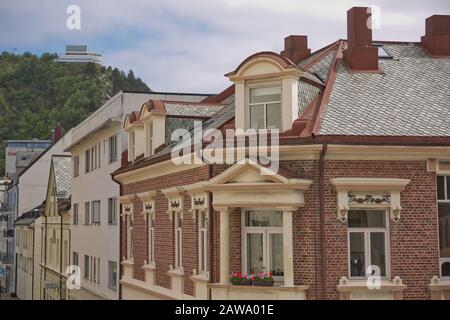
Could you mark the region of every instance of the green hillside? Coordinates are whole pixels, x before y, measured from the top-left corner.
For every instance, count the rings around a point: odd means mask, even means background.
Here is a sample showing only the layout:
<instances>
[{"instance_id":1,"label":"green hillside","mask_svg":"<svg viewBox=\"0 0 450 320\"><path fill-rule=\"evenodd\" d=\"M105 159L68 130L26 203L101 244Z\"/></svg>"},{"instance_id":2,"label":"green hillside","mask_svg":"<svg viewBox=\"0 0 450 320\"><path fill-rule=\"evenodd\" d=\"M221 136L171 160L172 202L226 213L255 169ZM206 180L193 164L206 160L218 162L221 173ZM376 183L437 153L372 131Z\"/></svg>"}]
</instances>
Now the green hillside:
<instances>
[{"instance_id":1,"label":"green hillside","mask_svg":"<svg viewBox=\"0 0 450 320\"><path fill-rule=\"evenodd\" d=\"M152 90L140 79L135 77L132 69L127 74L115 68L101 66L91 63L83 64L69 63L54 63L55 55L46 53L39 57L30 53L15 55L4 52L0 56L0 174L4 173L4 150L3 141L10 139L49 139L51 131L59 121L66 130L75 126L100 106L109 98L121 90L148 92Z\"/></svg>"}]
</instances>

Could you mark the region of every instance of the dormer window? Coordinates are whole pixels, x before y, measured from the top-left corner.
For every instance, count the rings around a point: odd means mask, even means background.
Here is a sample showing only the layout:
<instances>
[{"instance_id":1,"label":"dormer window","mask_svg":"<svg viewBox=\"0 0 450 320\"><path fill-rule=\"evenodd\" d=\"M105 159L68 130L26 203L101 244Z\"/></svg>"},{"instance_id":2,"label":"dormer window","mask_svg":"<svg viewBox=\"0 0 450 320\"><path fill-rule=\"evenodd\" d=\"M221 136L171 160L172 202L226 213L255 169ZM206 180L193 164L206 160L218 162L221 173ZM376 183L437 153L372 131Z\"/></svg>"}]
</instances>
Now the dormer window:
<instances>
[{"instance_id":1,"label":"dormer window","mask_svg":"<svg viewBox=\"0 0 450 320\"><path fill-rule=\"evenodd\" d=\"M148 145L148 154L150 157L153 153L153 123L150 121L147 126L147 137L148 137L147 141Z\"/></svg>"},{"instance_id":2,"label":"dormer window","mask_svg":"<svg viewBox=\"0 0 450 320\"><path fill-rule=\"evenodd\" d=\"M129 134L130 144L131 158L132 162L135 158L136 154L135 149L136 149L135 132L133 131L132 130Z\"/></svg>"},{"instance_id":3,"label":"dormer window","mask_svg":"<svg viewBox=\"0 0 450 320\"><path fill-rule=\"evenodd\" d=\"M235 89L235 128L245 130L250 129L280 129L281 133L291 129L293 123L298 117L299 113L298 98L299 94L298 83L303 71L289 59L273 52L260 52L249 57L242 62L235 71L227 74L230 80L234 83Z\"/></svg>"},{"instance_id":4,"label":"dormer window","mask_svg":"<svg viewBox=\"0 0 450 320\"><path fill-rule=\"evenodd\" d=\"M281 129L281 86L271 86L273 87L255 88L250 88L249 101L250 123L250 128L258 130L259 129Z\"/></svg>"}]
</instances>

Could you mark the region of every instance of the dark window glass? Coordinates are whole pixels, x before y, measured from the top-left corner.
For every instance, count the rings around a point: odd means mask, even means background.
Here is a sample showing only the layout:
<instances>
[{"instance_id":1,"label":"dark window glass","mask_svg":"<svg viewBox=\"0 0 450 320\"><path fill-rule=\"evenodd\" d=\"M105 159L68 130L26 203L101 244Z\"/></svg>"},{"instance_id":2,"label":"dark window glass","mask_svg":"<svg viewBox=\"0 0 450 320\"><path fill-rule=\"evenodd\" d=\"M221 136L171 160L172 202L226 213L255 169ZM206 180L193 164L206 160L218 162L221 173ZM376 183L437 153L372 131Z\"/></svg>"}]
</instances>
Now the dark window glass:
<instances>
[{"instance_id":1,"label":"dark window glass","mask_svg":"<svg viewBox=\"0 0 450 320\"><path fill-rule=\"evenodd\" d=\"M450 203L438 203L439 226L440 251L440 258L450 258Z\"/></svg>"},{"instance_id":2,"label":"dark window glass","mask_svg":"<svg viewBox=\"0 0 450 320\"><path fill-rule=\"evenodd\" d=\"M445 177L443 176L438 176L437 179L437 188L438 200L445 200L445 186L444 188L445 182Z\"/></svg>"},{"instance_id":3,"label":"dark window glass","mask_svg":"<svg viewBox=\"0 0 450 320\"><path fill-rule=\"evenodd\" d=\"M380 276L386 276L386 266L385 237L385 233L372 232L370 235L371 258L371 264L380 268Z\"/></svg>"},{"instance_id":4,"label":"dark window glass","mask_svg":"<svg viewBox=\"0 0 450 320\"><path fill-rule=\"evenodd\" d=\"M385 210L350 210L348 214L348 224L349 228L385 228Z\"/></svg>"},{"instance_id":5,"label":"dark window glass","mask_svg":"<svg viewBox=\"0 0 450 320\"><path fill-rule=\"evenodd\" d=\"M354 232L350 232L350 260L351 276L358 277L364 277L365 275L364 246L364 233Z\"/></svg>"}]
</instances>

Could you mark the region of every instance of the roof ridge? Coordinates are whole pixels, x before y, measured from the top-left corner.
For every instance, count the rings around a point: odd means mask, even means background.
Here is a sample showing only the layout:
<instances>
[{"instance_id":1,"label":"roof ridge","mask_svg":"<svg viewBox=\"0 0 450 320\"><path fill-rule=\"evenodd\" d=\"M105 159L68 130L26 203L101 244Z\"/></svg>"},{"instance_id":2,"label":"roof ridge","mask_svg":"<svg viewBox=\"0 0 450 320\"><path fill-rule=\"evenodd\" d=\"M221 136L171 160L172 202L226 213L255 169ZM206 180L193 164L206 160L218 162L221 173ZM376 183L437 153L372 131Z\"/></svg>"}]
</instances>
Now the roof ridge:
<instances>
[{"instance_id":1,"label":"roof ridge","mask_svg":"<svg viewBox=\"0 0 450 320\"><path fill-rule=\"evenodd\" d=\"M316 135L319 133L322 122L324 118L327 107L328 102L335 82L337 70L340 65L343 56L344 40L339 40L339 45L336 54L331 62L328 70L327 79L325 85L325 89L322 94L319 105L314 116L314 123L311 134Z\"/></svg>"},{"instance_id":2,"label":"roof ridge","mask_svg":"<svg viewBox=\"0 0 450 320\"><path fill-rule=\"evenodd\" d=\"M338 44L339 44L341 40L338 40L316 51L304 59L303 61L317 54L318 56L313 58L312 60L308 62L303 66L301 67L305 70L307 70L310 68L315 64L322 59L330 52L336 47L336 49L338 48Z\"/></svg>"}]
</instances>

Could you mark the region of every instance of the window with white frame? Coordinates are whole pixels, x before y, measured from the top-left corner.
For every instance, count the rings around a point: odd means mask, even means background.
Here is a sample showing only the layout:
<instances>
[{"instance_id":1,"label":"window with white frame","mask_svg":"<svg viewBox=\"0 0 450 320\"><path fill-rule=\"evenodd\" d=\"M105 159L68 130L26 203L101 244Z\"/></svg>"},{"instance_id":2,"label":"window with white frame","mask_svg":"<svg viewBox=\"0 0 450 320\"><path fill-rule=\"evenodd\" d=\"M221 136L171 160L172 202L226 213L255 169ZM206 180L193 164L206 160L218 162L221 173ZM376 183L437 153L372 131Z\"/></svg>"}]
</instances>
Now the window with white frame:
<instances>
[{"instance_id":1,"label":"window with white frame","mask_svg":"<svg viewBox=\"0 0 450 320\"><path fill-rule=\"evenodd\" d=\"M100 200L96 200L98 201L92 201L92 224L100 224Z\"/></svg>"},{"instance_id":2,"label":"window with white frame","mask_svg":"<svg viewBox=\"0 0 450 320\"><path fill-rule=\"evenodd\" d=\"M99 284L100 284L100 272L101 268L100 265L101 267L100 262L100 258L96 258L97 260L97 268L96 283Z\"/></svg>"},{"instance_id":3,"label":"window with white frame","mask_svg":"<svg viewBox=\"0 0 450 320\"><path fill-rule=\"evenodd\" d=\"M73 177L78 177L79 175L79 156L74 156L73 161Z\"/></svg>"},{"instance_id":4,"label":"window with white frame","mask_svg":"<svg viewBox=\"0 0 450 320\"><path fill-rule=\"evenodd\" d=\"M97 157L96 150L95 151L96 147L96 146L93 146L91 149L91 162L90 166L91 170L92 171L96 169L96 155Z\"/></svg>"},{"instance_id":5,"label":"window with white frame","mask_svg":"<svg viewBox=\"0 0 450 320\"><path fill-rule=\"evenodd\" d=\"M348 228L349 250L349 265L351 278L365 278L371 275L378 275L374 272L379 269L379 277L388 277L387 253L388 253L387 225L386 210L383 209L379 210L350 209L348 213ZM372 274L365 273L371 265Z\"/></svg>"},{"instance_id":6,"label":"window with white frame","mask_svg":"<svg viewBox=\"0 0 450 320\"><path fill-rule=\"evenodd\" d=\"M438 210L439 232L440 261L440 271L441 277L450 277L450 176L437 176L437 190Z\"/></svg>"},{"instance_id":7,"label":"window with white frame","mask_svg":"<svg viewBox=\"0 0 450 320\"><path fill-rule=\"evenodd\" d=\"M155 260L155 247L154 249L155 234L154 221L149 213L147 218L148 224L148 239L149 243L148 244L149 254L148 261L150 262L154 262Z\"/></svg>"},{"instance_id":8,"label":"window with white frame","mask_svg":"<svg viewBox=\"0 0 450 320\"><path fill-rule=\"evenodd\" d=\"M131 152L131 159L128 160L133 161L134 161L135 157L136 146L135 139L135 132L133 131L132 130L129 134L130 139L130 143L129 147Z\"/></svg>"},{"instance_id":9,"label":"window with white frame","mask_svg":"<svg viewBox=\"0 0 450 320\"><path fill-rule=\"evenodd\" d=\"M90 202L85 202L85 206L84 219L84 223L85 225L89 225L90 223Z\"/></svg>"},{"instance_id":10,"label":"window with white frame","mask_svg":"<svg viewBox=\"0 0 450 320\"><path fill-rule=\"evenodd\" d=\"M117 224L117 198L115 197L113 197L108 199L108 224L113 225Z\"/></svg>"},{"instance_id":11,"label":"window with white frame","mask_svg":"<svg viewBox=\"0 0 450 320\"><path fill-rule=\"evenodd\" d=\"M79 266L78 254L77 252L73 252L72 257L72 265Z\"/></svg>"},{"instance_id":12,"label":"window with white frame","mask_svg":"<svg viewBox=\"0 0 450 320\"><path fill-rule=\"evenodd\" d=\"M118 155L118 140L117 133L109 138L109 163L111 163L117 161Z\"/></svg>"},{"instance_id":13,"label":"window with white frame","mask_svg":"<svg viewBox=\"0 0 450 320\"><path fill-rule=\"evenodd\" d=\"M271 86L273 87L255 88L250 88L249 102L250 128L258 130L259 129L281 129L281 86Z\"/></svg>"},{"instance_id":14,"label":"window with white frame","mask_svg":"<svg viewBox=\"0 0 450 320\"><path fill-rule=\"evenodd\" d=\"M148 154L151 155L153 154L153 123L150 121L148 124L147 128L148 132L147 131L148 141Z\"/></svg>"},{"instance_id":15,"label":"window with white frame","mask_svg":"<svg viewBox=\"0 0 450 320\"><path fill-rule=\"evenodd\" d=\"M130 215L127 215L126 217L127 229L127 251L128 259L131 260L133 259L133 239L132 235L133 231L133 222Z\"/></svg>"},{"instance_id":16,"label":"window with white frame","mask_svg":"<svg viewBox=\"0 0 450 320\"><path fill-rule=\"evenodd\" d=\"M73 206L73 225L78 225L79 221L78 204L79 203L74 203Z\"/></svg>"},{"instance_id":17,"label":"window with white frame","mask_svg":"<svg viewBox=\"0 0 450 320\"><path fill-rule=\"evenodd\" d=\"M89 279L90 275L90 257L87 255L85 255L84 258L84 277L85 279Z\"/></svg>"},{"instance_id":18,"label":"window with white frame","mask_svg":"<svg viewBox=\"0 0 450 320\"><path fill-rule=\"evenodd\" d=\"M91 154L90 149L85 151L85 173L89 173L91 170Z\"/></svg>"},{"instance_id":19,"label":"window with white frame","mask_svg":"<svg viewBox=\"0 0 450 320\"><path fill-rule=\"evenodd\" d=\"M244 210L242 214L243 228L243 237L242 241L244 248L243 253L244 263L243 268L245 273L258 273L262 272L267 274L271 273L275 282L281 282L284 276L283 259L283 219L282 212L271 210Z\"/></svg>"},{"instance_id":20,"label":"window with white frame","mask_svg":"<svg viewBox=\"0 0 450 320\"><path fill-rule=\"evenodd\" d=\"M113 290L116 290L117 288L117 262L112 261L108 261L108 287Z\"/></svg>"},{"instance_id":21,"label":"window with white frame","mask_svg":"<svg viewBox=\"0 0 450 320\"><path fill-rule=\"evenodd\" d=\"M175 242L175 268L180 268L182 265L182 224L181 213L179 212L175 212L174 215L174 222Z\"/></svg>"},{"instance_id":22,"label":"window with white frame","mask_svg":"<svg viewBox=\"0 0 450 320\"><path fill-rule=\"evenodd\" d=\"M207 267L208 263L207 262L207 216L205 211L203 210L197 210L198 219L199 237L199 272L207 272L208 268Z\"/></svg>"}]
</instances>

